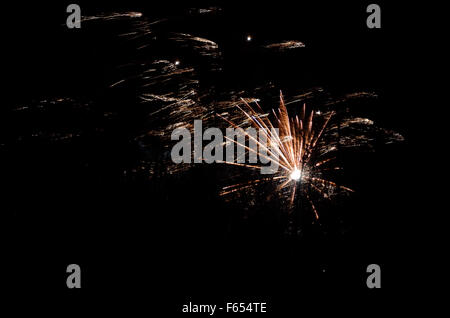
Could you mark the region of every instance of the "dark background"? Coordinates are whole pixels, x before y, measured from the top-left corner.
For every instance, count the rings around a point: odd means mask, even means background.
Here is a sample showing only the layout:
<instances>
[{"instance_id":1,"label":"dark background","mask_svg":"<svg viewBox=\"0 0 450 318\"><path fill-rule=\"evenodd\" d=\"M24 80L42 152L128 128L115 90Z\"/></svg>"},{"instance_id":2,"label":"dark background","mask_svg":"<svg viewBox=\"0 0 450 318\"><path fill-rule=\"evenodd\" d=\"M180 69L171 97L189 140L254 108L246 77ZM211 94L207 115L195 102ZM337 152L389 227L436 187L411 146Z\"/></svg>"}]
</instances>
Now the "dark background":
<instances>
[{"instance_id":1,"label":"dark background","mask_svg":"<svg viewBox=\"0 0 450 318\"><path fill-rule=\"evenodd\" d=\"M11 278L17 297L45 298L43 305L54 302L80 308L87 304L97 305L101 311L115 309L178 312L182 302L217 303L232 300L267 301L274 312L300 312L313 308L317 313L357 311L364 307L376 310L398 303L398 295L406 293L414 281L405 268L410 261L411 239L410 219L414 217L411 179L410 141L412 137L411 106L405 80L411 70L411 58L404 46L410 37L410 31L401 19L405 14L401 6L378 1L382 9L382 29L367 29L365 9L370 2L292 1L259 2L241 1L237 3L219 3L223 8L222 16L206 25L189 23L189 32L213 40L223 47L224 71L216 80L218 87L245 87L258 81L273 80L282 90L320 86L337 95L356 90L376 91L379 95L370 114L380 126L396 130L407 139L402 145L376 147L376 153L355 156L353 173L359 192L351 206L337 212L343 217L320 227L311 226L296 238L283 236L284 223L276 217L277 207L270 207L253 217L242 219L240 213L217 199L213 168L195 168L182 178L175 180L124 182L120 175L121 168L133 165L136 150L126 140L134 124L136 114L125 112L124 117L106 128L105 135L58 147L43 143L25 143L3 150L1 171L4 200L3 214L12 216L7 239ZM8 5L2 10L6 27L3 66L2 135L20 134L30 127L47 127L46 116L14 117L10 111L13 107L53 96L76 96L82 99L102 100L107 82L108 53L73 35L73 41L65 39L66 3L40 3ZM79 1L83 14L124 10L141 11L146 15L175 16L198 4L127 1L123 4L107 1ZM249 32L254 38L254 46L265 41L298 38L307 44L308 49L279 60L257 54L244 40ZM82 270L82 290L68 290L65 285L67 264L78 263ZM366 286L366 266L373 263L382 267L382 290L368 290ZM84 128L93 129L97 124L95 115ZM180 21L179 32L187 27ZM64 118L68 125L75 119Z\"/></svg>"}]
</instances>

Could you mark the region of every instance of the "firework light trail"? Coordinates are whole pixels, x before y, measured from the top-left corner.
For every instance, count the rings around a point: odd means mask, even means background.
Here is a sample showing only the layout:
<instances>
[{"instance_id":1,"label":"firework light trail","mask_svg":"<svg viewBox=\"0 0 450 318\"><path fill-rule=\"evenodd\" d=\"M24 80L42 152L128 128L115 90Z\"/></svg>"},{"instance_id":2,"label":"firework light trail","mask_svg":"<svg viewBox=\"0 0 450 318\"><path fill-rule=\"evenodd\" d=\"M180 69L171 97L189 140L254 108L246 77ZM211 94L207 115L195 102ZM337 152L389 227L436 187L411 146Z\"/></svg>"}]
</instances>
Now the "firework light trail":
<instances>
[{"instance_id":1,"label":"firework light trail","mask_svg":"<svg viewBox=\"0 0 450 318\"><path fill-rule=\"evenodd\" d=\"M81 21L84 22L98 20L103 20L105 21L118 19L135 18L141 18L143 13L139 12L135 12L131 11L133 12L125 12L105 13L93 16L88 16L82 17Z\"/></svg>"},{"instance_id":2,"label":"firework light trail","mask_svg":"<svg viewBox=\"0 0 450 318\"><path fill-rule=\"evenodd\" d=\"M306 46L303 42L298 41L294 41L290 40L292 41L286 41L278 43L272 43L265 46L264 47L268 49L273 49L282 51L287 50L288 50L307 47Z\"/></svg>"}]
</instances>

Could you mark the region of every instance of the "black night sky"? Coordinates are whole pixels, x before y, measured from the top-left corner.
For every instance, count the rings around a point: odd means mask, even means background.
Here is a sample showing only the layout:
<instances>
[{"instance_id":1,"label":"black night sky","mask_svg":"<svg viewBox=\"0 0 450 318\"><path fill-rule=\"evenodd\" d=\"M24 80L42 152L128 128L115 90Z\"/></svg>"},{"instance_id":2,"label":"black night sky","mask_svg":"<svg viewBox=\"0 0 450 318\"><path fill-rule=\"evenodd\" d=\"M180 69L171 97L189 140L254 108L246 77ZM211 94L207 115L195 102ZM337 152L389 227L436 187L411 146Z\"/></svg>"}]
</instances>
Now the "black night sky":
<instances>
[{"instance_id":1,"label":"black night sky","mask_svg":"<svg viewBox=\"0 0 450 318\"><path fill-rule=\"evenodd\" d=\"M185 1L180 4L169 1L78 1L83 17L120 12L141 12L146 21L161 21L150 25L151 33L136 39L120 35L137 29L139 18L100 19L82 22L81 29L69 29L65 26L67 1L57 3L10 4L3 11L8 27L4 37L6 55L3 59L2 104L0 111L0 150L3 214L11 216L12 225L7 241L12 243L11 276L19 296L32 293L54 299L67 306L79 307L96 302L146 312L177 313L184 302L267 301L273 313L301 312L311 306L319 315L325 312L344 312L356 306L387 306L404 286L403 261L408 249L404 232L411 205L409 198L409 151L411 122L402 79L407 58L402 47L406 30L395 18L401 9L385 1L377 2L382 9L382 29L367 29L366 22L368 1L333 2L329 1ZM319 108L331 101L346 99L337 105L356 117L370 118L379 127L402 136L402 142L390 142L378 132L369 149L339 151L344 170L339 179L356 190L350 198L322 204L321 219L317 223L297 205L292 215L286 212L285 203L266 188L250 198L226 199L217 194L237 170L218 164L196 164L179 171L167 165L167 130L161 129L175 123L175 119L162 112L151 115L160 106L159 102L142 103L141 95L158 91L173 96L195 90L195 105L205 105L205 113L219 112L216 102L246 95L259 98L266 111L276 106L280 89L287 99L309 91L306 104ZM179 61L179 69L193 69L192 75L160 79L150 71L145 79L142 72L154 60ZM67 264L78 263L82 270L82 289L69 291L65 286ZM368 264L379 264L382 269L382 289L370 291L366 285ZM181 33L212 41L219 47L213 54L196 47L191 40L177 40ZM271 44L289 40L301 41L306 47L282 50L272 49ZM353 92L371 92L371 98L347 99Z\"/></svg>"}]
</instances>

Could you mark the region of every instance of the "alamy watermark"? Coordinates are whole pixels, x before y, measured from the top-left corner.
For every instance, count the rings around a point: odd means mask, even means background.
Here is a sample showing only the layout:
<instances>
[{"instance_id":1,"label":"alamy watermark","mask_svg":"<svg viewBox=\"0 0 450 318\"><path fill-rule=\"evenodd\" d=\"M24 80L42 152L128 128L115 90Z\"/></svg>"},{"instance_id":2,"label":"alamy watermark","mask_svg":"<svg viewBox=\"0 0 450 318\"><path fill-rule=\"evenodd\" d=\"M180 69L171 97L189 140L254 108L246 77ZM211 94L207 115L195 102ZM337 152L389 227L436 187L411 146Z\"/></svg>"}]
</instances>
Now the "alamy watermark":
<instances>
[{"instance_id":1,"label":"alamy watermark","mask_svg":"<svg viewBox=\"0 0 450 318\"><path fill-rule=\"evenodd\" d=\"M66 272L70 274L67 278L66 280L66 284L69 289L77 288L81 288L81 269L79 265L77 264L71 264L67 266Z\"/></svg>"},{"instance_id":2,"label":"alamy watermark","mask_svg":"<svg viewBox=\"0 0 450 318\"><path fill-rule=\"evenodd\" d=\"M220 128L209 128L203 131L202 120L194 120L193 137L190 130L186 128L176 128L171 135L171 140L178 141L173 147L171 151L171 158L174 163L209 163L252 164L261 164L261 174L273 174L277 172L279 167L279 152L276 144L271 144L268 140L268 136L278 136L278 128L271 128L270 130L263 128L258 129L254 128L226 128L225 135ZM203 146L203 141L210 141L204 147Z\"/></svg>"},{"instance_id":3,"label":"alamy watermark","mask_svg":"<svg viewBox=\"0 0 450 318\"><path fill-rule=\"evenodd\" d=\"M379 5L377 4L371 4L367 6L366 11L366 12L371 14L367 17L366 22L368 28L371 29L377 28L377 29L381 28L381 9Z\"/></svg>"},{"instance_id":4,"label":"alamy watermark","mask_svg":"<svg viewBox=\"0 0 450 318\"><path fill-rule=\"evenodd\" d=\"M81 28L81 9L79 5L77 4L71 4L67 6L66 11L66 12L71 14L66 18L66 24L69 29L77 28Z\"/></svg>"}]
</instances>

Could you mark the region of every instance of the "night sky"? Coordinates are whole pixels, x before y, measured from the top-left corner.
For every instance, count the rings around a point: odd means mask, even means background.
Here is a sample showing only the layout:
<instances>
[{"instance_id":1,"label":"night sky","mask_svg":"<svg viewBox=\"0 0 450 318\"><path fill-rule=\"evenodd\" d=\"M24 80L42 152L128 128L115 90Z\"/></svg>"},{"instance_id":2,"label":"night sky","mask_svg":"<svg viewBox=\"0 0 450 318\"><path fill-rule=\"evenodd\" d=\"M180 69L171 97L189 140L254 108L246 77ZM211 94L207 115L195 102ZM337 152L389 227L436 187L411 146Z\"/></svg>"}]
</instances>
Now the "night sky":
<instances>
[{"instance_id":1,"label":"night sky","mask_svg":"<svg viewBox=\"0 0 450 318\"><path fill-rule=\"evenodd\" d=\"M319 314L342 312L365 306L384 308L394 301L394 297L405 285L404 258L409 248L405 234L411 209L409 186L411 123L404 81L408 58L402 48L407 31L395 17L402 9L378 0L382 13L382 29L367 29L366 22L368 1L333 2L329 1L241 1L233 4L226 1L142 2L79 1L83 17L104 17L82 23L81 29L68 29L65 25L67 3L9 4L3 10L8 27L5 36L0 133L1 174L4 214L12 217L7 242L11 243L11 276L18 296L35 295L80 308L91 303L114 312L115 306L132 311L177 313L184 302L267 301L273 313L301 313L309 306ZM259 98L265 111L277 107L280 89L288 102L307 92L304 102L314 108L334 107L354 117L370 118L377 126L369 147L339 151L339 159L344 168L338 179L356 191L348 198L320 203L321 221L315 221L298 200L288 214L285 201L268 185L229 199L219 195L221 188L236 178L247 179L252 176L247 170L216 164L197 164L179 167L170 162L170 126L178 122L188 125L199 116L209 115L207 125L225 125L213 114L223 112L231 100L247 97ZM82 289L69 291L66 286L66 266L73 263L82 266ZM380 264L382 271L382 288L374 291L366 287L367 265ZM159 110L167 104L154 95L176 98L191 93L192 104ZM115 12L141 12L143 17L105 19ZM301 42L305 47L282 49L270 45L292 40ZM163 64L188 73L165 75ZM195 38L212 40L218 47L213 49ZM369 97L350 97L355 92L367 92ZM403 138L392 143L389 138L394 133ZM139 29L140 38L128 34ZM150 27L151 33L145 33L142 26ZM141 19L155 24L138 24Z\"/></svg>"}]
</instances>

